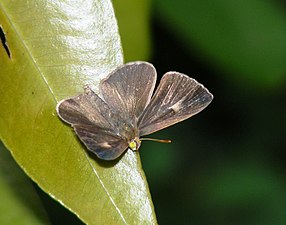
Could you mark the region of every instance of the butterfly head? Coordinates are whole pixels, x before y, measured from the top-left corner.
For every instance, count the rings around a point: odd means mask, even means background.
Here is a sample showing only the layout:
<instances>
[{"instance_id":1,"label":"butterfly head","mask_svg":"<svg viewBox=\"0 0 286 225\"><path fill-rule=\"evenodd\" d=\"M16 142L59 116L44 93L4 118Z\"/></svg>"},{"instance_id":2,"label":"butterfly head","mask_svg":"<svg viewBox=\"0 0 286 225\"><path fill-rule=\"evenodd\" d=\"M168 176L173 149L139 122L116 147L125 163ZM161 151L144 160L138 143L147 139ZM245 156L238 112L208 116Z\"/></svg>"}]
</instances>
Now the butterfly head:
<instances>
[{"instance_id":1,"label":"butterfly head","mask_svg":"<svg viewBox=\"0 0 286 225\"><path fill-rule=\"evenodd\" d=\"M131 150L136 151L138 150L141 144L141 140L137 137L136 137L130 141L128 145Z\"/></svg>"}]
</instances>

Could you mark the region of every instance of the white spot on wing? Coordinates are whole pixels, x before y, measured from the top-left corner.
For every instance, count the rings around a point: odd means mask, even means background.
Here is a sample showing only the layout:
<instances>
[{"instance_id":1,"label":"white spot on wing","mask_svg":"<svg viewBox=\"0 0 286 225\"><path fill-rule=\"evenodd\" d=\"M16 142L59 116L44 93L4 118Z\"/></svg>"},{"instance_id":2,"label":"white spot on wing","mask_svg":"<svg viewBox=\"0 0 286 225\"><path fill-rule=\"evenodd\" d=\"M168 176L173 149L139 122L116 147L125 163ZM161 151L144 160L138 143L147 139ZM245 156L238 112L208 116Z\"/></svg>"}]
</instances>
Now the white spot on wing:
<instances>
[{"instance_id":1,"label":"white spot on wing","mask_svg":"<svg viewBox=\"0 0 286 225\"><path fill-rule=\"evenodd\" d=\"M113 147L107 142L103 142L99 144L101 145L100 146L104 148L108 148Z\"/></svg>"},{"instance_id":2,"label":"white spot on wing","mask_svg":"<svg viewBox=\"0 0 286 225\"><path fill-rule=\"evenodd\" d=\"M176 113L179 111L180 111L180 110L182 107L182 103L185 99L186 97L183 98L170 107L168 108L171 109Z\"/></svg>"},{"instance_id":3,"label":"white spot on wing","mask_svg":"<svg viewBox=\"0 0 286 225\"><path fill-rule=\"evenodd\" d=\"M171 109L176 113L180 110L181 106L181 102L177 102L177 103L170 107L170 109Z\"/></svg>"}]
</instances>

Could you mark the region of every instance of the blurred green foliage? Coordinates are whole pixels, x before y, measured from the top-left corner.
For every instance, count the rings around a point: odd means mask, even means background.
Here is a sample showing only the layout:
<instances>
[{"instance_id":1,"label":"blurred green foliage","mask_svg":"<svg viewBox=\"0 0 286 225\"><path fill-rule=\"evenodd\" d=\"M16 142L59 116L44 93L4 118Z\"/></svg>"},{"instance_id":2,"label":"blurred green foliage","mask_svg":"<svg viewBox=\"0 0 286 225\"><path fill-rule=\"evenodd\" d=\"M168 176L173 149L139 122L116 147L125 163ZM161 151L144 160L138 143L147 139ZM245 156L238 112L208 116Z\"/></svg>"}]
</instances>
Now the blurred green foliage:
<instances>
[{"instance_id":1,"label":"blurred green foliage","mask_svg":"<svg viewBox=\"0 0 286 225\"><path fill-rule=\"evenodd\" d=\"M50 224L48 217L37 193L36 193L32 183L13 159L8 151L0 141L0 197L1 201L0 206L1 216L0 220L2 225L27 224L41 224L46 225Z\"/></svg>"},{"instance_id":2,"label":"blurred green foliage","mask_svg":"<svg viewBox=\"0 0 286 225\"><path fill-rule=\"evenodd\" d=\"M134 1L126 0L114 0L113 5L115 9L115 13L118 20L119 32L121 36L121 41L124 53L125 60L126 62L140 60L148 60L150 57L151 46L150 37L150 22L151 18L150 16L151 0L138 0Z\"/></svg>"},{"instance_id":3,"label":"blurred green foliage","mask_svg":"<svg viewBox=\"0 0 286 225\"><path fill-rule=\"evenodd\" d=\"M176 1L170 0L153 0L156 4L157 15L161 22L165 26L176 35L177 39L185 43L185 47L194 47L201 58L219 69L223 75L221 78L228 78L229 82L233 81L249 87L274 88L283 81L285 82L286 58L286 18L285 9L281 2L273 0L252 0L248 1L242 0L219 0L215 1L181 0Z\"/></svg>"}]
</instances>

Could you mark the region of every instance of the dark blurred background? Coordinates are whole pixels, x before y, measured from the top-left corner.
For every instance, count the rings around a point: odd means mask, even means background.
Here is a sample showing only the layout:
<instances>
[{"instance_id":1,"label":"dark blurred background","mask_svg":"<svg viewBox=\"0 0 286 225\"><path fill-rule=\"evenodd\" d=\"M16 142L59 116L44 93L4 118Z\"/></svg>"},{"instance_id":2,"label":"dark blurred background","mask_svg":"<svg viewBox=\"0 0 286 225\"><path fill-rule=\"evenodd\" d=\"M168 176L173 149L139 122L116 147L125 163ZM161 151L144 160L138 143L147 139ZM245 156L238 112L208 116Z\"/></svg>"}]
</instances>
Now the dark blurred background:
<instances>
[{"instance_id":1,"label":"dark blurred background","mask_svg":"<svg viewBox=\"0 0 286 225\"><path fill-rule=\"evenodd\" d=\"M209 0L202 1L194 0L154 0L151 5L151 49L149 57L160 75L170 70L174 70L185 73L203 83L214 94L214 100L203 112L184 122L152 135L154 138L172 139L173 144L143 143L141 149L141 156L153 199L159 224L234 225L271 225L286 224L286 156L285 152L286 116L286 10L283 1L267 0L219 0L215 1Z\"/></svg>"},{"instance_id":2,"label":"dark blurred background","mask_svg":"<svg viewBox=\"0 0 286 225\"><path fill-rule=\"evenodd\" d=\"M138 0L134 1L122 0L113 0L124 49L125 61L146 60L152 62L157 69L159 77L171 70L185 73L203 83L214 96L213 102L202 112L188 120L151 135L155 138L172 140L172 145L146 141L141 145L140 152L144 170L148 180L159 224L188 225L286 225L286 156L285 152L286 116L286 10L284 2L276 0L156 0ZM37 189L48 211L51 221L55 224L82 224L74 215Z\"/></svg>"}]
</instances>

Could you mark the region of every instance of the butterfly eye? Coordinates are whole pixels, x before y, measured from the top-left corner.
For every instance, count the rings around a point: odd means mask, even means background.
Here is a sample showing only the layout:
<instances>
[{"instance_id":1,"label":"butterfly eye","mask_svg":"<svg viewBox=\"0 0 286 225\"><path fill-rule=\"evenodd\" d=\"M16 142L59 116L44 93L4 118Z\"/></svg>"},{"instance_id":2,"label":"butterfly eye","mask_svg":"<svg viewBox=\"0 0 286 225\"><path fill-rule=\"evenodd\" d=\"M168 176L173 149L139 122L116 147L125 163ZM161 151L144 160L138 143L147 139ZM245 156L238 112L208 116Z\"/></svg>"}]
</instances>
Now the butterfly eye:
<instances>
[{"instance_id":1,"label":"butterfly eye","mask_svg":"<svg viewBox=\"0 0 286 225\"><path fill-rule=\"evenodd\" d=\"M133 139L130 143L129 141L129 148L132 150L136 150L137 144Z\"/></svg>"},{"instance_id":2,"label":"butterfly eye","mask_svg":"<svg viewBox=\"0 0 286 225\"><path fill-rule=\"evenodd\" d=\"M138 150L140 146L141 142L139 139L140 138L136 138L132 140L129 142L129 148L134 151Z\"/></svg>"}]
</instances>

